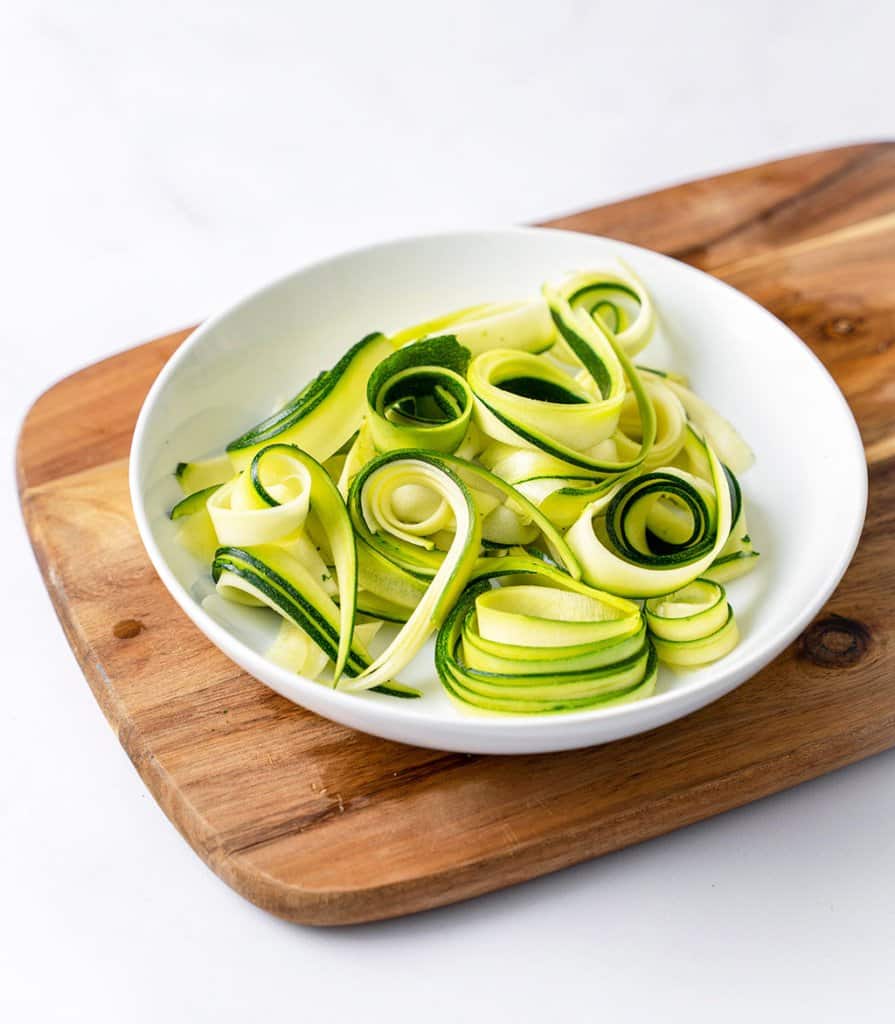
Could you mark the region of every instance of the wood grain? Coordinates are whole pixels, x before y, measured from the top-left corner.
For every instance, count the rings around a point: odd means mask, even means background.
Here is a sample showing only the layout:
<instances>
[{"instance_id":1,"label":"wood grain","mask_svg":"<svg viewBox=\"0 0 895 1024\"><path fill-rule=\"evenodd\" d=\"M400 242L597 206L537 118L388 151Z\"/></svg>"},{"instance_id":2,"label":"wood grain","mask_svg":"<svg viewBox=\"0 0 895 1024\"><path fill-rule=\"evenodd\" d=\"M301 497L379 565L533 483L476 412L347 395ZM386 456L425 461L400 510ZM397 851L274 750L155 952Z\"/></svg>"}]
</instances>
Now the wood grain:
<instances>
[{"instance_id":1,"label":"wood grain","mask_svg":"<svg viewBox=\"0 0 895 1024\"><path fill-rule=\"evenodd\" d=\"M17 458L20 494L34 549L64 629L101 707L155 798L196 851L220 876L251 901L288 919L323 925L372 920L434 907L499 888L674 829L803 781L895 744L893 537L895 503L895 144L873 144L802 156L677 187L559 220L557 226L605 234L663 249L721 276L765 304L799 333L835 375L858 416L871 465L870 511L858 555L829 604L805 634L762 673L720 702L655 732L591 750L537 757L489 758L440 753L395 744L350 731L290 704L240 671L203 638L170 599L145 557L130 515L125 459L136 413L152 379L188 331L144 345L71 376L39 398L22 428Z\"/></svg>"}]
</instances>

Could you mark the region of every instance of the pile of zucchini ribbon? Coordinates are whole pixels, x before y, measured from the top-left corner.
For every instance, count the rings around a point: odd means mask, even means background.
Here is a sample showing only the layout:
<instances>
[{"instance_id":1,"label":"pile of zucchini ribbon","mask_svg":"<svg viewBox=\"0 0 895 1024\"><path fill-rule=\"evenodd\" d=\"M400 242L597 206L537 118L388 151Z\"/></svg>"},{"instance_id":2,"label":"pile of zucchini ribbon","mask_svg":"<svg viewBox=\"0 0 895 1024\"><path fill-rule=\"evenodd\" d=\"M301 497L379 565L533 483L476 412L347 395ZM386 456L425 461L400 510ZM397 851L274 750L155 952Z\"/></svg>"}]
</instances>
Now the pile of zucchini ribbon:
<instances>
[{"instance_id":1,"label":"pile of zucchini ribbon","mask_svg":"<svg viewBox=\"0 0 895 1024\"><path fill-rule=\"evenodd\" d=\"M307 678L325 677L343 691L375 690L397 698L419 697L398 677L434 633L436 674L449 695L464 706L491 712L539 713L611 706L652 695L660 661L677 669L702 665L727 655L738 642L737 624L723 584L756 565L738 476L752 464L752 452L730 424L674 373L633 363L655 332L658 315L648 292L629 266L570 274L529 300L469 307L386 336L370 333L269 417L227 444L224 454L178 465L176 475L186 497L171 510L180 542L209 568L218 593L229 601L270 608L283 619L268 658ZM384 622L393 636L374 657L369 648Z\"/></svg>"}]
</instances>

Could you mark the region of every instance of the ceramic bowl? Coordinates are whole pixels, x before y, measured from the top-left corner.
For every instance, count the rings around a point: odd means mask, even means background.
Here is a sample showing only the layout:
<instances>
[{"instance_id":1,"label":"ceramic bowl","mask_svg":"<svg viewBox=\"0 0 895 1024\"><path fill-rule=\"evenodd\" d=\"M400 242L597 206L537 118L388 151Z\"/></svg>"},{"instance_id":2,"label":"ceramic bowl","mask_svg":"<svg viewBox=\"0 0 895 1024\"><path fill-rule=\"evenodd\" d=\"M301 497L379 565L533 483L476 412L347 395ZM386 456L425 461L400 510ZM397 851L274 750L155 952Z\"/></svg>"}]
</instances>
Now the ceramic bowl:
<instances>
[{"instance_id":1,"label":"ceramic bowl","mask_svg":"<svg viewBox=\"0 0 895 1024\"><path fill-rule=\"evenodd\" d=\"M544 229L507 229L410 238L370 247L306 266L249 296L199 327L168 362L148 394L135 430L130 467L132 501L139 530L152 563L175 600L209 640L254 677L295 703L353 728L401 742L460 752L506 754L555 751L602 743L658 727L712 702L750 678L796 638L825 602L846 569L858 541L865 511L867 482L864 453L853 416L832 378L803 342L764 308L716 279L668 257L605 238ZM762 557L755 572L728 585L743 639L731 654L708 667L677 673L663 668L655 695L638 703L564 714L515 716L478 713L453 704L439 686L429 645L400 678L425 690L423 699L408 702L373 693L349 694L297 676L266 660L263 653L276 632L275 616L265 610L231 606L216 597L207 570L177 546L167 512L181 495L172 473L176 463L212 453L268 413L370 330L389 332L456 307L537 294L541 282L569 270L603 266L621 256L645 282L662 314L659 331L640 361L679 370L738 427L756 452L756 465L742 478L751 535Z\"/></svg>"}]
</instances>

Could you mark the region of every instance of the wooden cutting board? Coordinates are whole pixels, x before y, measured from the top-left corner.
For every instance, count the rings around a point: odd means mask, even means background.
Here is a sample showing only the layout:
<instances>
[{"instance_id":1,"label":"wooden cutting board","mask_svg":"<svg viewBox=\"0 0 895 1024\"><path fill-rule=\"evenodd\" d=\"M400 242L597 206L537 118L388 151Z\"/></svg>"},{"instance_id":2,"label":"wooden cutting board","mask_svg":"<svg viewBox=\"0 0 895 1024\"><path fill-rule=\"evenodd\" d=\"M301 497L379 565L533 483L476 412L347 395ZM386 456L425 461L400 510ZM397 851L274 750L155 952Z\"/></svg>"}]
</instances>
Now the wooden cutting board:
<instances>
[{"instance_id":1,"label":"wooden cutting board","mask_svg":"<svg viewBox=\"0 0 895 1024\"><path fill-rule=\"evenodd\" d=\"M143 779L172 822L209 866L244 897L286 919L317 924L360 922L413 912L494 890L663 833L798 783L895 745L895 202L895 143L856 146L802 156L680 186L553 221L554 226L612 236L664 251L707 270L751 295L794 328L834 374L858 417L870 466L870 514L855 561L826 608L801 638L757 677L711 707L651 733L583 752L512 758L474 757L407 747L353 732L292 705L237 669L196 630L169 597L147 560L132 520L127 489L127 454L135 417L152 380L188 330L134 348L66 378L38 399L23 425L18 451L19 491L34 550L65 632L99 703Z\"/></svg>"}]
</instances>

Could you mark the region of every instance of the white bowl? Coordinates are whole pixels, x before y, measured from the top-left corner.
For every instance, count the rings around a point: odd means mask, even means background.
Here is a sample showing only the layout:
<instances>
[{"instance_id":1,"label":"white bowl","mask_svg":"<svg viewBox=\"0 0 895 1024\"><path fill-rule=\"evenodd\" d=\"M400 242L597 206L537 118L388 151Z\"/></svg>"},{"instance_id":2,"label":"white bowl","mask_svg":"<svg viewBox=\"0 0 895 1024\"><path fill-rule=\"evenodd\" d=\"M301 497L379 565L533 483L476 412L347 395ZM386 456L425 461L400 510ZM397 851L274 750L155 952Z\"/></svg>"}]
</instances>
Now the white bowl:
<instances>
[{"instance_id":1,"label":"white bowl","mask_svg":"<svg viewBox=\"0 0 895 1024\"><path fill-rule=\"evenodd\" d=\"M716 279L662 255L608 239L545 229L509 229L412 238L378 245L310 265L262 289L197 329L166 365L147 396L136 427L131 453L130 482L135 518L150 559L170 593L201 631L242 668L293 702L353 728L401 742L460 752L506 754L557 751L602 743L645 731L682 717L729 692L768 663L802 631L830 595L854 553L865 513L867 480L863 449L853 416L832 378L800 339L762 307ZM640 361L689 373L695 389L720 408L744 434L756 452L756 465L742 478L751 534L762 556L756 571L728 587L743 638L735 651L715 664L683 673L662 669L656 695L640 702L602 710L526 716L494 716L457 707L442 691L427 647L401 679L424 689L424 698L409 702L374 693L348 694L295 675L266 660L262 653L275 633L270 612L216 603L207 571L177 546L167 512L180 495L172 473L177 462L209 454L260 419L370 330L390 331L456 307L537 294L541 282L565 271L604 265L621 255L642 278L661 312L661 329Z\"/></svg>"}]
</instances>

